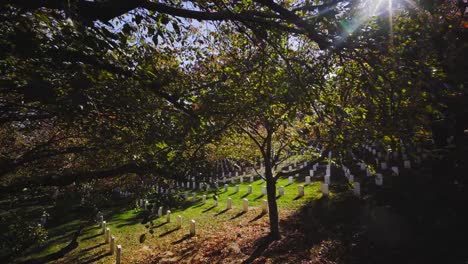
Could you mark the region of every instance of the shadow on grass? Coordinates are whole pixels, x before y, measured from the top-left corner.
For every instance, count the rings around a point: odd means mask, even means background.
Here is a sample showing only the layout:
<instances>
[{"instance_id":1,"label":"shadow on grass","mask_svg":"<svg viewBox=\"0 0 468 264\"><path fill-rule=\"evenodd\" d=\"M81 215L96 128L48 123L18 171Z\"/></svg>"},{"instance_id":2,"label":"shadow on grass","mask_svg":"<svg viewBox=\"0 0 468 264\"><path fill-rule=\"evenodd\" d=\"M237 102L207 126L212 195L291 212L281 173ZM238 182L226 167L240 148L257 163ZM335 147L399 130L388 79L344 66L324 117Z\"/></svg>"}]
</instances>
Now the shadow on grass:
<instances>
[{"instance_id":1,"label":"shadow on grass","mask_svg":"<svg viewBox=\"0 0 468 264\"><path fill-rule=\"evenodd\" d=\"M230 220L232 220L238 218L246 213L246 212L243 211L230 218Z\"/></svg>"},{"instance_id":2,"label":"shadow on grass","mask_svg":"<svg viewBox=\"0 0 468 264\"><path fill-rule=\"evenodd\" d=\"M254 199L255 201L260 199L261 198L265 196L266 195L261 194L261 195L257 197Z\"/></svg>"},{"instance_id":3,"label":"shadow on grass","mask_svg":"<svg viewBox=\"0 0 468 264\"><path fill-rule=\"evenodd\" d=\"M205 213L215 208L217 206L214 205L202 211L202 213Z\"/></svg>"},{"instance_id":4,"label":"shadow on grass","mask_svg":"<svg viewBox=\"0 0 468 264\"><path fill-rule=\"evenodd\" d=\"M166 221L162 223L155 226L154 227L154 228L158 228L167 224L169 223Z\"/></svg>"},{"instance_id":5,"label":"shadow on grass","mask_svg":"<svg viewBox=\"0 0 468 264\"><path fill-rule=\"evenodd\" d=\"M246 197L250 195L252 193L247 193L242 196L241 195L241 199Z\"/></svg>"},{"instance_id":6,"label":"shadow on grass","mask_svg":"<svg viewBox=\"0 0 468 264\"><path fill-rule=\"evenodd\" d=\"M294 201L298 200L303 197L305 196L299 195L297 196L293 199Z\"/></svg>"},{"instance_id":7,"label":"shadow on grass","mask_svg":"<svg viewBox=\"0 0 468 264\"><path fill-rule=\"evenodd\" d=\"M250 223L254 222L258 220L267 214L263 212L262 213L258 215L254 218L249 221L249 223Z\"/></svg>"},{"instance_id":8,"label":"shadow on grass","mask_svg":"<svg viewBox=\"0 0 468 264\"><path fill-rule=\"evenodd\" d=\"M84 253L88 251L90 251L94 249L98 248L106 244L107 243L103 242L102 243L95 245L91 247L86 248L80 251L80 253Z\"/></svg>"},{"instance_id":9,"label":"shadow on grass","mask_svg":"<svg viewBox=\"0 0 468 264\"><path fill-rule=\"evenodd\" d=\"M277 195L276 198L277 200L282 197L281 195Z\"/></svg>"},{"instance_id":10,"label":"shadow on grass","mask_svg":"<svg viewBox=\"0 0 468 264\"><path fill-rule=\"evenodd\" d=\"M103 235L100 231L98 234L86 237L81 239L81 241L86 241L97 237Z\"/></svg>"},{"instance_id":11,"label":"shadow on grass","mask_svg":"<svg viewBox=\"0 0 468 264\"><path fill-rule=\"evenodd\" d=\"M105 252L107 253L102 253L91 258L86 260L87 261L80 262L83 264L87 264L94 263L99 260L107 256L110 256L111 255L110 252Z\"/></svg>"},{"instance_id":12,"label":"shadow on grass","mask_svg":"<svg viewBox=\"0 0 468 264\"><path fill-rule=\"evenodd\" d=\"M293 185L293 183L288 183L288 184L284 186L287 187Z\"/></svg>"},{"instance_id":13,"label":"shadow on grass","mask_svg":"<svg viewBox=\"0 0 468 264\"><path fill-rule=\"evenodd\" d=\"M265 183L260 181L261 182L256 185L263 185Z\"/></svg>"},{"instance_id":14,"label":"shadow on grass","mask_svg":"<svg viewBox=\"0 0 468 264\"><path fill-rule=\"evenodd\" d=\"M174 228L174 229L167 231L159 235L159 237L163 237L168 235L178 230L180 230L180 228Z\"/></svg>"},{"instance_id":15,"label":"shadow on grass","mask_svg":"<svg viewBox=\"0 0 468 264\"><path fill-rule=\"evenodd\" d=\"M182 237L182 238L171 243L173 245L179 244L180 243L192 237L190 234L188 234Z\"/></svg>"},{"instance_id":16,"label":"shadow on grass","mask_svg":"<svg viewBox=\"0 0 468 264\"><path fill-rule=\"evenodd\" d=\"M227 195L230 196L237 194L239 192L234 192L230 194Z\"/></svg>"},{"instance_id":17,"label":"shadow on grass","mask_svg":"<svg viewBox=\"0 0 468 264\"><path fill-rule=\"evenodd\" d=\"M72 239L69 244L57 252L35 259L33 259L23 262L29 264L44 263L53 261L63 257L68 253L77 248L79 244L77 240L83 228L83 225L80 225L78 229L74 234Z\"/></svg>"},{"instance_id":18,"label":"shadow on grass","mask_svg":"<svg viewBox=\"0 0 468 264\"><path fill-rule=\"evenodd\" d=\"M218 216L225 213L229 210L231 209L227 209L227 208L215 214L215 216Z\"/></svg>"}]
</instances>

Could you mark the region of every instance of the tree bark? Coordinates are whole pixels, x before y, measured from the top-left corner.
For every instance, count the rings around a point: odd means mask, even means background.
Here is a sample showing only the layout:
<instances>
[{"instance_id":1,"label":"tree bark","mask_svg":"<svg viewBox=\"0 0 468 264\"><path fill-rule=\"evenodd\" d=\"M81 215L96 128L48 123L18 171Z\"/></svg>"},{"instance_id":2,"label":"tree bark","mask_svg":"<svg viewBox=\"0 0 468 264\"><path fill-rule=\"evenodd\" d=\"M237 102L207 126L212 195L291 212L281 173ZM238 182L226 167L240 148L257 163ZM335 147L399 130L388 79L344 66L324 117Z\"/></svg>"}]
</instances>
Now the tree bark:
<instances>
[{"instance_id":1,"label":"tree bark","mask_svg":"<svg viewBox=\"0 0 468 264\"><path fill-rule=\"evenodd\" d=\"M267 186L267 195L269 211L270 229L270 235L273 240L277 240L280 239L279 222L278 209L276 199L276 182L273 176L272 169L273 165L272 163L271 146L272 134L269 130L266 139L266 151L264 151L264 155L265 175Z\"/></svg>"}]
</instances>

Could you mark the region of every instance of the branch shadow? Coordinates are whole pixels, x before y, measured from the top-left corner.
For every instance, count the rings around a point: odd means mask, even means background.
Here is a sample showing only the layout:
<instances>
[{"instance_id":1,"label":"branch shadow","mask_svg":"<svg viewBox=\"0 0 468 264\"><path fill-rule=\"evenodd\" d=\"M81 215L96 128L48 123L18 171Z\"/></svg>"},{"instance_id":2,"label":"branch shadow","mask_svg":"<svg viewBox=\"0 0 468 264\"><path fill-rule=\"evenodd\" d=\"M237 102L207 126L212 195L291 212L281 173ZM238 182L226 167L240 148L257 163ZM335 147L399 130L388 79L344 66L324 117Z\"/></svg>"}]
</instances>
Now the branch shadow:
<instances>
[{"instance_id":1,"label":"branch shadow","mask_svg":"<svg viewBox=\"0 0 468 264\"><path fill-rule=\"evenodd\" d=\"M241 199L246 197L250 195L252 193L246 193L245 195L241 196Z\"/></svg>"},{"instance_id":2,"label":"branch shadow","mask_svg":"<svg viewBox=\"0 0 468 264\"><path fill-rule=\"evenodd\" d=\"M44 263L53 261L63 257L68 253L75 249L79 246L79 243L77 242L78 238L81 233L81 232L84 227L81 224L78 229L74 234L72 239L68 245L58 251L36 259L32 259L25 262L24 263L32 264L37 263Z\"/></svg>"},{"instance_id":3,"label":"branch shadow","mask_svg":"<svg viewBox=\"0 0 468 264\"><path fill-rule=\"evenodd\" d=\"M256 244L257 246L256 248L248 258L241 263L243 264L249 264L251 263L257 258L266 250L273 240L268 234L267 236L260 238Z\"/></svg>"},{"instance_id":4,"label":"branch shadow","mask_svg":"<svg viewBox=\"0 0 468 264\"><path fill-rule=\"evenodd\" d=\"M237 194L239 192L235 192L228 194L228 196L231 196Z\"/></svg>"},{"instance_id":5,"label":"branch shadow","mask_svg":"<svg viewBox=\"0 0 468 264\"><path fill-rule=\"evenodd\" d=\"M249 221L249 223L250 223L254 222L258 220L267 214L265 213L262 212L262 213L258 215L254 218Z\"/></svg>"},{"instance_id":6,"label":"branch shadow","mask_svg":"<svg viewBox=\"0 0 468 264\"><path fill-rule=\"evenodd\" d=\"M168 235L178 230L180 230L180 228L174 228L174 229L167 231L159 235L159 237L163 237Z\"/></svg>"}]
</instances>

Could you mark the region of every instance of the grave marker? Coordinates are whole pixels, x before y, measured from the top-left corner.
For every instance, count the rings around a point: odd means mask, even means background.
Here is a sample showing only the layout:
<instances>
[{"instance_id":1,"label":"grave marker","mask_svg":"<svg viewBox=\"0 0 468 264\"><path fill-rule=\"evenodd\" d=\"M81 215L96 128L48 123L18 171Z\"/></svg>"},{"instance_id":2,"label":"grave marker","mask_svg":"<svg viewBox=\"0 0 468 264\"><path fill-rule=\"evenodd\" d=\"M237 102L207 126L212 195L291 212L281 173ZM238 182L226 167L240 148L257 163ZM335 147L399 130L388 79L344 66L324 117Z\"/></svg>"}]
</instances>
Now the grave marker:
<instances>
[{"instance_id":1,"label":"grave marker","mask_svg":"<svg viewBox=\"0 0 468 264\"><path fill-rule=\"evenodd\" d=\"M236 185L235 188L235 193L238 193L239 191L239 185Z\"/></svg>"},{"instance_id":2,"label":"grave marker","mask_svg":"<svg viewBox=\"0 0 468 264\"><path fill-rule=\"evenodd\" d=\"M311 181L311 176L306 176L305 179L305 183L306 185L310 185Z\"/></svg>"},{"instance_id":3,"label":"grave marker","mask_svg":"<svg viewBox=\"0 0 468 264\"><path fill-rule=\"evenodd\" d=\"M231 198L227 198L227 205L226 209L231 209L232 207L232 199Z\"/></svg>"},{"instance_id":4,"label":"grave marker","mask_svg":"<svg viewBox=\"0 0 468 264\"><path fill-rule=\"evenodd\" d=\"M206 197L205 193L202 197L202 203L205 204L206 204Z\"/></svg>"},{"instance_id":5,"label":"grave marker","mask_svg":"<svg viewBox=\"0 0 468 264\"><path fill-rule=\"evenodd\" d=\"M298 195L299 197L303 197L304 195L304 186L300 185L298 187Z\"/></svg>"},{"instance_id":6,"label":"grave marker","mask_svg":"<svg viewBox=\"0 0 468 264\"><path fill-rule=\"evenodd\" d=\"M392 174L396 175L397 177L399 174L399 170L397 166L392 166L391 170L392 168Z\"/></svg>"},{"instance_id":7,"label":"grave marker","mask_svg":"<svg viewBox=\"0 0 468 264\"><path fill-rule=\"evenodd\" d=\"M247 193L250 194L252 193L252 185L249 185L248 188Z\"/></svg>"},{"instance_id":8,"label":"grave marker","mask_svg":"<svg viewBox=\"0 0 468 264\"><path fill-rule=\"evenodd\" d=\"M245 199L244 197L243 202L243 212L246 212L244 213L248 212L248 199Z\"/></svg>"},{"instance_id":9,"label":"grave marker","mask_svg":"<svg viewBox=\"0 0 468 264\"><path fill-rule=\"evenodd\" d=\"M182 224L182 217L183 216L179 215L177 217L177 228L180 229Z\"/></svg>"},{"instance_id":10,"label":"grave marker","mask_svg":"<svg viewBox=\"0 0 468 264\"><path fill-rule=\"evenodd\" d=\"M354 185L353 192L356 196L360 197L361 193L360 187L360 183L358 182L354 182Z\"/></svg>"},{"instance_id":11,"label":"grave marker","mask_svg":"<svg viewBox=\"0 0 468 264\"><path fill-rule=\"evenodd\" d=\"M106 244L110 242L110 228L106 228L105 231L105 242Z\"/></svg>"},{"instance_id":12,"label":"grave marker","mask_svg":"<svg viewBox=\"0 0 468 264\"><path fill-rule=\"evenodd\" d=\"M266 192L266 186L262 186L261 191L262 195L266 195L267 190Z\"/></svg>"},{"instance_id":13,"label":"grave marker","mask_svg":"<svg viewBox=\"0 0 468 264\"><path fill-rule=\"evenodd\" d=\"M166 218L167 223L170 223L171 221L171 211L169 210L167 210L167 215L166 213L167 220Z\"/></svg>"},{"instance_id":14,"label":"grave marker","mask_svg":"<svg viewBox=\"0 0 468 264\"><path fill-rule=\"evenodd\" d=\"M284 196L284 186L280 186L279 189L279 196Z\"/></svg>"},{"instance_id":15,"label":"grave marker","mask_svg":"<svg viewBox=\"0 0 468 264\"><path fill-rule=\"evenodd\" d=\"M115 237L113 236L111 236L110 245L110 254L112 255L114 254L115 242Z\"/></svg>"},{"instance_id":16,"label":"grave marker","mask_svg":"<svg viewBox=\"0 0 468 264\"><path fill-rule=\"evenodd\" d=\"M376 175L375 180L375 184L378 186L382 186L383 184L383 175L381 174L376 174L375 177Z\"/></svg>"},{"instance_id":17,"label":"grave marker","mask_svg":"<svg viewBox=\"0 0 468 264\"><path fill-rule=\"evenodd\" d=\"M288 184L292 184L293 182L293 178L294 177L290 176L288 178Z\"/></svg>"},{"instance_id":18,"label":"grave marker","mask_svg":"<svg viewBox=\"0 0 468 264\"><path fill-rule=\"evenodd\" d=\"M116 264L121 264L121 257L122 247L121 245L117 245L117 249L116 260Z\"/></svg>"},{"instance_id":19,"label":"grave marker","mask_svg":"<svg viewBox=\"0 0 468 264\"><path fill-rule=\"evenodd\" d=\"M329 185L327 184L322 184L322 192L324 196L328 196L329 194Z\"/></svg>"},{"instance_id":20,"label":"grave marker","mask_svg":"<svg viewBox=\"0 0 468 264\"><path fill-rule=\"evenodd\" d=\"M196 234L196 221L192 219L190 223L190 236L195 236Z\"/></svg>"},{"instance_id":21,"label":"grave marker","mask_svg":"<svg viewBox=\"0 0 468 264\"><path fill-rule=\"evenodd\" d=\"M268 204L267 200L263 200L262 203L262 213L267 213L268 209Z\"/></svg>"},{"instance_id":22,"label":"grave marker","mask_svg":"<svg viewBox=\"0 0 468 264\"><path fill-rule=\"evenodd\" d=\"M225 184L224 187L224 192L227 192L228 190L228 184Z\"/></svg>"}]
</instances>

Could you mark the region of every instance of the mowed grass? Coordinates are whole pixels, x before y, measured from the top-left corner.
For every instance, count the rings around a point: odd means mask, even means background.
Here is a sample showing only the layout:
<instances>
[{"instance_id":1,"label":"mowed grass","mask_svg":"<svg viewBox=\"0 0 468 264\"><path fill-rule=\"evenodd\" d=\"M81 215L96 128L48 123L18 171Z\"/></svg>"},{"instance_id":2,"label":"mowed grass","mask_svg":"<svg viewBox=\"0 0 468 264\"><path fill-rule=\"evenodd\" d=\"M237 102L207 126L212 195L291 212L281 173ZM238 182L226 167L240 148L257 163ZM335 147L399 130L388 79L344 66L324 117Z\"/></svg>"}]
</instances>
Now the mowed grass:
<instances>
[{"instance_id":1,"label":"mowed grass","mask_svg":"<svg viewBox=\"0 0 468 264\"><path fill-rule=\"evenodd\" d=\"M142 209L111 208L106 214L111 216L105 219L116 241L116 245L122 245L122 263L136 263L149 256L154 258L162 254L171 254L175 247L183 246L190 249L191 241L203 240L210 237L223 235L223 232L228 232L233 226L240 226L245 229L251 227L258 221L263 221L267 224L268 214L261 214L262 201L267 199L266 195L261 195L261 187L267 184L259 180L249 183L249 177L244 177L244 183L238 183L233 184L229 181L229 187L227 192L224 191L224 184L220 184L219 189L215 192L218 196L218 206L214 207L214 191L200 191L188 190L190 194L187 200L176 208L163 208L164 217L154 219L150 222L142 223ZM78 240L79 246L54 263L115 263L115 255L109 255L109 244L105 244L105 238L97 223L84 228ZM311 185L305 186L304 177L294 177L294 183L289 184L287 178L280 178L277 183L277 201L280 215L286 211L292 211L301 207L307 202L322 197L320 182L312 181ZM28 256L27 258L35 258L53 250L58 250L66 245L69 241L55 244L41 252ZM195 237L189 237L190 220L196 220L197 233ZM249 213L242 213L242 202L244 198L249 200ZM305 194L303 197L298 197L298 185L303 185ZM226 202L228 198L232 198L232 209L226 211ZM278 191L280 185L285 187L285 195L279 198ZM182 227L177 229L177 215L182 216ZM167 223L166 211L171 209L171 222ZM206 204L202 204L202 194L207 195ZM193 192L197 193L197 202L192 201ZM247 194L248 185L252 185L252 194ZM235 192L235 184L239 185L239 192ZM268 232L268 225L264 224L264 232ZM140 242L142 236L146 237L144 242ZM78 223L74 220L73 227ZM313 180L318 180L314 176Z\"/></svg>"}]
</instances>

